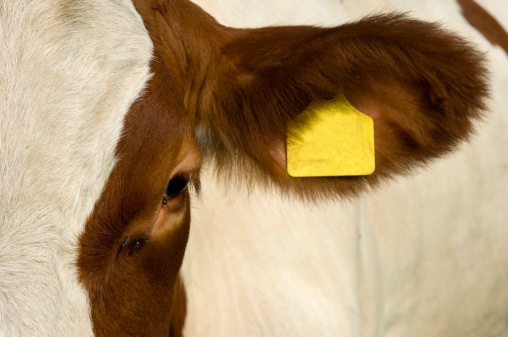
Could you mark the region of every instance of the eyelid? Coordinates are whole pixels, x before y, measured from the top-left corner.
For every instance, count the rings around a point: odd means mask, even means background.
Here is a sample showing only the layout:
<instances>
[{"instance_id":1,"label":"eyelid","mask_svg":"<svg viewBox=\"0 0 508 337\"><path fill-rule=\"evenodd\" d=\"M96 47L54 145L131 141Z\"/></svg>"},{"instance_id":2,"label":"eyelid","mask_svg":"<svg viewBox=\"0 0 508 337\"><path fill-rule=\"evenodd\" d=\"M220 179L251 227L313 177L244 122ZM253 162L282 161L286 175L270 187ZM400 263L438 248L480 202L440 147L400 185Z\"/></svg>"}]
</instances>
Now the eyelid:
<instances>
[{"instance_id":1,"label":"eyelid","mask_svg":"<svg viewBox=\"0 0 508 337\"><path fill-rule=\"evenodd\" d=\"M190 183L198 196L201 190L201 184L199 179L202 160L201 154L197 146L194 142L190 147L185 147L177 156L179 163L173 170L167 183L164 193L164 200L166 196L171 197L167 195L167 190L172 180L180 178L186 180L186 186L172 197L174 198L187 188Z\"/></svg>"}]
</instances>

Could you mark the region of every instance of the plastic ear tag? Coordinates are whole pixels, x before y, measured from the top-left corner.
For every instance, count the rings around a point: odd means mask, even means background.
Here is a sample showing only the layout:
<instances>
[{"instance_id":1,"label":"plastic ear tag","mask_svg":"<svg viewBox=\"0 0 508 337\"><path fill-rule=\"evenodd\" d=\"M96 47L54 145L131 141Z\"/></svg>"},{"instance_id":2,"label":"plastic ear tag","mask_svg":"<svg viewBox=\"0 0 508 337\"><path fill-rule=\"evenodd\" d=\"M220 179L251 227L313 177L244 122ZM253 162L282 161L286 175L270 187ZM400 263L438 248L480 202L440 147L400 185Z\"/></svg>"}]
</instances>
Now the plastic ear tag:
<instances>
[{"instance_id":1,"label":"plastic ear tag","mask_svg":"<svg viewBox=\"0 0 508 337\"><path fill-rule=\"evenodd\" d=\"M371 175L375 169L374 140L374 127L372 118L357 111L347 100L343 94L339 94L334 100L312 102L304 112L288 124L287 155L287 172L294 177L347 176Z\"/></svg>"}]
</instances>

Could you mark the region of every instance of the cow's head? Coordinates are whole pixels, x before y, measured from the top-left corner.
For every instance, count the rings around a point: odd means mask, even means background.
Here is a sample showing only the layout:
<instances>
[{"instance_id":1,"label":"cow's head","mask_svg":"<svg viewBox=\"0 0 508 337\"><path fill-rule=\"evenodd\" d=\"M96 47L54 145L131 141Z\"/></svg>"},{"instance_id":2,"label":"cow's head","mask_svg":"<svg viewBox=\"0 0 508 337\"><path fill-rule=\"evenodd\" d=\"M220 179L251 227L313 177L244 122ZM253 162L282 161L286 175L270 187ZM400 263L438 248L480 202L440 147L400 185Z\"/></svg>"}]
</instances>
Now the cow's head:
<instances>
[{"instance_id":1,"label":"cow's head","mask_svg":"<svg viewBox=\"0 0 508 337\"><path fill-rule=\"evenodd\" d=\"M473 131L473 122L480 117L486 94L486 74L482 56L461 39L435 25L410 19L403 15L376 16L335 28L301 27L279 27L240 30L224 27L188 0L147 1L135 0L134 6L142 18L154 46L153 58L148 57L152 47L140 35L147 34L139 25L124 31L119 23L117 49L127 54L119 69L94 43L102 36L86 35L89 40L73 43L74 28L95 30L97 26L86 26L86 20L94 20L94 9L69 4L58 9L63 24L43 28L56 30L64 40L50 39L46 43L68 58L96 63L111 68L110 81L92 91L78 81L88 81L87 77L61 76L79 80L62 83L63 91L54 93L83 99L71 109L93 111L87 104L95 99L86 94L108 92L108 99L122 102L107 109L112 115L89 116L90 121L82 125L90 128L75 138L72 129L55 128L47 118L65 118L71 114L64 107L54 113L41 114L43 120L33 123L41 143L31 150L20 140L17 145L10 140L15 132L29 132L23 129L3 132L17 116L13 109L52 109L52 100L44 97L38 105L35 87L44 92L43 81L24 78L28 101L14 100L16 86L4 78L15 74L1 73L5 84L14 91L2 93L13 105L1 111L2 133L0 151L24 151L28 158L44 146L45 137L68 133L54 144L72 149L87 141L86 160L76 148L77 156L61 157L58 147L48 148L56 153L54 160L36 157L33 169L43 171L66 165L77 170L62 171L68 177L43 175L45 203L35 203L34 218L8 212L16 203L16 186L34 186L29 184L10 184L18 175L32 179L38 188L37 175L28 164L18 166L25 171L12 173L17 168L8 155L0 157L2 179L10 189L1 191L0 233L26 238L23 244L30 246L40 238L34 233L17 234L29 220L44 225L47 230L58 230L49 226L59 216L44 218L46 208L56 212L67 205L82 207L78 217L70 219L79 238L57 233L49 233L65 242L66 260L60 259L61 248L29 256L22 267L8 269L6 260L0 257L0 271L21 272L52 256L54 273L42 279L56 283L51 285L24 284L18 289L28 289L35 294L56 290L48 299L83 288L89 303L83 301L74 310L82 309L85 322L90 309L93 329L97 336L143 335L152 336L166 335L169 331L172 291L184 253L190 223L188 183L198 188L201 157L215 161L219 173L235 181L275 184L284 193L316 200L323 197L353 196L389 177L410 172L415 167L452 150ZM306 108L312 100L333 97L341 91L357 109L373 118L375 123L376 173L367 177L317 178L291 178L286 171L286 125ZM17 306L31 306L29 299L12 288L6 292L0 288L6 310L0 309L0 322L14 326L0 331L23 331L23 321L8 318L9 310L14 315ZM98 14L112 26L124 16L136 23L130 4L110 6ZM77 186L73 182L80 169L88 171L89 166L97 167L99 174L82 175ZM77 272L60 281L58 271L62 268ZM58 312L48 316L56 321L72 317ZM127 59L129 52L145 55L136 62ZM35 301L34 308L23 312L44 311L43 303ZM68 68L60 64L57 71L78 71L70 61ZM129 43L128 36L137 36L143 44ZM130 85L125 69L132 71L134 84ZM56 326L66 326L68 332L72 323L66 322ZM36 326L38 319L29 320L29 326ZM16 51L6 56L15 61ZM117 79L115 69L125 74ZM145 77L149 65L152 77ZM11 14L23 16L16 8ZM25 64L19 63L12 68L23 68ZM73 295L62 295L69 302ZM82 193L85 205L79 206ZM26 114L30 119L40 115ZM12 247L20 249L19 241ZM5 235L0 241L5 246Z\"/></svg>"}]
</instances>

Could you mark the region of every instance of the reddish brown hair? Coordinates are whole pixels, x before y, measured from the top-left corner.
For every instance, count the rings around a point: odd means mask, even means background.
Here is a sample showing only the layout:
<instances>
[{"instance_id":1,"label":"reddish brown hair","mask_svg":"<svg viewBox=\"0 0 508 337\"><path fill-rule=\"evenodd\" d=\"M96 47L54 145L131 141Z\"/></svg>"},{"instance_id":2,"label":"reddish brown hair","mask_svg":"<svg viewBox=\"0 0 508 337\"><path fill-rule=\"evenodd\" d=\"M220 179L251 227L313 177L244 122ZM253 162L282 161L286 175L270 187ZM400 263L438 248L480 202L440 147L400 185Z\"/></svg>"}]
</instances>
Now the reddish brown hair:
<instances>
[{"instance_id":1,"label":"reddish brown hair","mask_svg":"<svg viewBox=\"0 0 508 337\"><path fill-rule=\"evenodd\" d=\"M458 0L459 5L462 7L462 12L467 21L474 27L492 44L500 47L508 54L508 34L501 24L481 6L473 0Z\"/></svg>"},{"instance_id":2,"label":"reddish brown hair","mask_svg":"<svg viewBox=\"0 0 508 337\"><path fill-rule=\"evenodd\" d=\"M80 240L78 265L82 284L88 291L91 304L91 316L96 336L168 336L170 327L170 314L174 284L182 261L188 237L190 217L189 196L187 190L164 205L163 200L166 186L173 177L192 171L200 164L198 151L184 112L183 101L163 63L153 60L151 68L154 74L143 96L133 104L126 117L123 136L118 145L116 153L119 159L95 208L87 222ZM190 168L181 167L181 163L190 160Z\"/></svg>"},{"instance_id":3,"label":"reddish brown hair","mask_svg":"<svg viewBox=\"0 0 508 337\"><path fill-rule=\"evenodd\" d=\"M463 39L433 23L419 21L402 14L378 15L334 28L306 27L274 27L258 29L233 29L219 25L214 19L188 0L161 1L135 2L143 17L157 49L184 93L186 109L193 127L205 131L199 140L202 148L216 162L218 171L247 180L274 182L284 191L310 197L353 196L366 187L375 185L394 174L404 174L434 158L450 152L473 133L475 119L480 119L488 91L486 82L488 75L482 55ZM333 97L341 90L360 111L373 117L375 124L376 173L368 177L319 178L294 179L286 173L285 156L286 123L302 112L312 100Z\"/></svg>"}]
</instances>

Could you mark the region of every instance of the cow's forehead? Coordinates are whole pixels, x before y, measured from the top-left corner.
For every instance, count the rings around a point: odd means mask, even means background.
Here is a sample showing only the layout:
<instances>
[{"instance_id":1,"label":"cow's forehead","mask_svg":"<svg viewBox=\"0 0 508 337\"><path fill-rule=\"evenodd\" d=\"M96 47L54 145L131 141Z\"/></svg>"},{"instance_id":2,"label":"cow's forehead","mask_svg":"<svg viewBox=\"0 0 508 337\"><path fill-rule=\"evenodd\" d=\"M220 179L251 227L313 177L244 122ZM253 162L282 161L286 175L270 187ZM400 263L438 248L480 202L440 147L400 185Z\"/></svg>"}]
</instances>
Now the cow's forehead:
<instances>
[{"instance_id":1,"label":"cow's forehead","mask_svg":"<svg viewBox=\"0 0 508 337\"><path fill-rule=\"evenodd\" d=\"M27 321L22 333L30 335L30 329L46 335L72 335L71 330L89 334L90 330L86 297L82 289L78 289L74 267L77 239L116 162L115 151L122 130L124 118L130 106L140 94L150 76L149 62L152 56L152 45L142 21L129 0L107 2L90 0L86 1L48 1L26 4L14 1L2 2L0 12L0 39L2 43L2 57L0 61L0 89L2 100L0 104L0 211L0 250L8 253L0 255L0 267L2 275L0 282L0 297L9 298L2 309L13 314L0 316L0 326L22 327L12 321L23 316ZM39 323L30 322L30 316Z\"/></svg>"}]
</instances>

